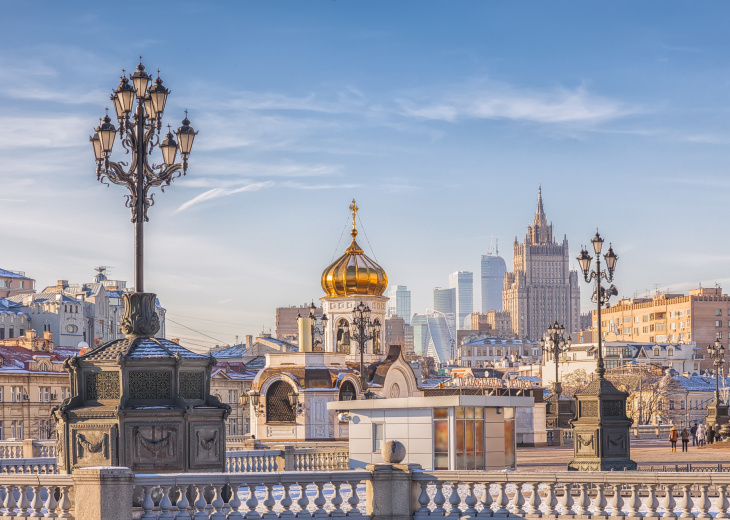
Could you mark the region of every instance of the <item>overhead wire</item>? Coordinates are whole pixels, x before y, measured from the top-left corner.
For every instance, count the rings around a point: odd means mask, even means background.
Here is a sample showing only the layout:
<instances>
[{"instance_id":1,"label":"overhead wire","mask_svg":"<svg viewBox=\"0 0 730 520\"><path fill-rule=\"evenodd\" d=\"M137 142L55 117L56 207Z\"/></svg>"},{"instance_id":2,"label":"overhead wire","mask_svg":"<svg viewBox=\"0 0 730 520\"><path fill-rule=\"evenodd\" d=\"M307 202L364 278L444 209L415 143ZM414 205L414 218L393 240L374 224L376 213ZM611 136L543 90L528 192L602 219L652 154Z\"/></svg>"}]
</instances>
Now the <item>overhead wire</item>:
<instances>
[{"instance_id":1,"label":"overhead wire","mask_svg":"<svg viewBox=\"0 0 730 520\"><path fill-rule=\"evenodd\" d=\"M362 219L358 213L357 218L359 219L362 230L367 242L374 259L375 259L376 263L379 263L376 256L368 237Z\"/></svg>"},{"instance_id":2,"label":"overhead wire","mask_svg":"<svg viewBox=\"0 0 730 520\"><path fill-rule=\"evenodd\" d=\"M207 337L219 342L220 343L228 343L209 335L187 326L173 320L166 316L166 320L176 324L177 325L192 331L203 336Z\"/></svg>"}]
</instances>

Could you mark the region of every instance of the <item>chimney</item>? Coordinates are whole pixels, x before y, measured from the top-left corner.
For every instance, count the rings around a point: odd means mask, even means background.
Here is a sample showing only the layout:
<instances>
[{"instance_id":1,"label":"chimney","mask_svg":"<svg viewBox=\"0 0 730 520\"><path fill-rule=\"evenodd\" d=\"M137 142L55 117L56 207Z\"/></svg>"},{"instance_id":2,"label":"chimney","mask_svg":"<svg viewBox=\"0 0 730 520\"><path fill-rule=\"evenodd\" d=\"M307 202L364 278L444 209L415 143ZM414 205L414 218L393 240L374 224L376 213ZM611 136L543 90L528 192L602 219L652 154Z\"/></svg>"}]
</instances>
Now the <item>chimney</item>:
<instances>
[{"instance_id":1,"label":"chimney","mask_svg":"<svg viewBox=\"0 0 730 520\"><path fill-rule=\"evenodd\" d=\"M25 331L25 338L28 340L34 340L36 337L36 331L32 329Z\"/></svg>"},{"instance_id":2,"label":"chimney","mask_svg":"<svg viewBox=\"0 0 730 520\"><path fill-rule=\"evenodd\" d=\"M179 345L180 343L180 339L178 338L171 338L170 341L174 342L174 343Z\"/></svg>"},{"instance_id":3,"label":"chimney","mask_svg":"<svg viewBox=\"0 0 730 520\"><path fill-rule=\"evenodd\" d=\"M250 349L253 345L253 336L251 335L246 335L246 348Z\"/></svg>"},{"instance_id":4,"label":"chimney","mask_svg":"<svg viewBox=\"0 0 730 520\"><path fill-rule=\"evenodd\" d=\"M58 288L62 290L68 288L68 280L58 280L57 285Z\"/></svg>"}]
</instances>

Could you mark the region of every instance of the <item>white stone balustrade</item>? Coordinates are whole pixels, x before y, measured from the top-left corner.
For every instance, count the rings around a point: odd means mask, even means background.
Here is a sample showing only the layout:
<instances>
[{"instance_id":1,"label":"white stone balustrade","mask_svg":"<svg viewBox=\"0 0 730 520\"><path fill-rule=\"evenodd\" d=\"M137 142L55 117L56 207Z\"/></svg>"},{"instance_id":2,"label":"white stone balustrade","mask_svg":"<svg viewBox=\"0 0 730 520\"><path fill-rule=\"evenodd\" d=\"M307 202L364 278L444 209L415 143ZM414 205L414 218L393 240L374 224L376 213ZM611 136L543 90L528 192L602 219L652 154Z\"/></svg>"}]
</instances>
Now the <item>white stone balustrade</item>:
<instances>
[{"instance_id":1,"label":"white stone balustrade","mask_svg":"<svg viewBox=\"0 0 730 520\"><path fill-rule=\"evenodd\" d=\"M730 519L728 492L730 477L727 473L703 473L587 472L462 472L446 471L426 472L416 469L412 474L413 520L440 518L499 518L514 517L534 519L569 519L608 518L626 520L658 518L675 519Z\"/></svg>"},{"instance_id":2,"label":"white stone balustrade","mask_svg":"<svg viewBox=\"0 0 730 520\"><path fill-rule=\"evenodd\" d=\"M230 473L249 472L270 472L283 471L284 467L278 468L284 465L281 461L277 462L282 457L283 451L274 449L252 450L230 451L226 452L226 460L225 471Z\"/></svg>"},{"instance_id":3,"label":"white stone balustrade","mask_svg":"<svg viewBox=\"0 0 730 520\"><path fill-rule=\"evenodd\" d=\"M46 440L24 439L26 440L8 441L0 441L0 459L13 458L56 457L55 440Z\"/></svg>"},{"instance_id":4,"label":"white stone balustrade","mask_svg":"<svg viewBox=\"0 0 730 520\"><path fill-rule=\"evenodd\" d=\"M0 458L0 474L57 474L57 461L55 457L37 457L28 459L20 458L7 458L9 459Z\"/></svg>"},{"instance_id":5,"label":"white stone balustrade","mask_svg":"<svg viewBox=\"0 0 730 520\"><path fill-rule=\"evenodd\" d=\"M51 519L74 519L74 505L72 501L73 491L73 477L64 475L0 475L0 505L2 509L2 519L9 519L44 518Z\"/></svg>"},{"instance_id":6,"label":"white stone balustrade","mask_svg":"<svg viewBox=\"0 0 730 520\"><path fill-rule=\"evenodd\" d=\"M331 518L339 517L362 518L366 509L365 499L365 485L371 478L370 472L360 470L343 472L288 472L232 474L191 473L183 474L136 474L133 484L142 488L144 498L140 507L134 508L133 516L146 520L162 520L166 519L185 520L257 520Z\"/></svg>"}]
</instances>

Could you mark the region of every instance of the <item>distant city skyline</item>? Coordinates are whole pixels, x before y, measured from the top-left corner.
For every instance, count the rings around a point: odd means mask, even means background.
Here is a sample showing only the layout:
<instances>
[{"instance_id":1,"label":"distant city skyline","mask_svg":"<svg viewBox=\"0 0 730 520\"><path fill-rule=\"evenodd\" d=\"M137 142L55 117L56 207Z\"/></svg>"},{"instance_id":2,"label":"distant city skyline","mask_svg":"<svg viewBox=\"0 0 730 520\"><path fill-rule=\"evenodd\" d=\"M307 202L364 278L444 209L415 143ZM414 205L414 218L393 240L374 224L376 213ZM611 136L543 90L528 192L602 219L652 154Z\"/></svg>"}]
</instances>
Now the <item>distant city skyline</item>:
<instances>
[{"instance_id":1,"label":"distant city skyline","mask_svg":"<svg viewBox=\"0 0 730 520\"><path fill-rule=\"evenodd\" d=\"M157 293L167 309L167 336L211 346L275 329L276 308L321 298L320 274L344 248L340 238L348 227L350 201L356 197L362 222L359 244L387 271L391 283L406 285L412 294L411 313L431 307L434 286L446 286L448 274L459 270L477 273L494 234L507 265L513 265L508 245L524 236L540 181L554 228L569 239L571 270L581 245L589 242L597 227L619 256L615 282L621 297L667 289L682 293L699 285L729 284L730 244L718 239L725 231L730 108L726 3L685 4L676 2L544 3L333 2L306 4L294 1L229 3L190 1L173 8L145 3L145 20L157 20L154 34L137 39L117 38L119 9L111 4L1 2L0 71L9 80L0 85L0 208L3 212L1 268L25 271L41 287L89 280L95 266L107 265L115 279L133 280L133 234L122 192L97 183L89 140L124 67L131 73L141 54L148 71L158 71L171 91L164 122L178 127L186 109L198 134L187 174L155 199L146 228L146 290ZM590 286L582 284L581 308L590 311ZM481 283L476 283L473 301L481 301ZM114 157L125 160L118 145Z\"/></svg>"}]
</instances>

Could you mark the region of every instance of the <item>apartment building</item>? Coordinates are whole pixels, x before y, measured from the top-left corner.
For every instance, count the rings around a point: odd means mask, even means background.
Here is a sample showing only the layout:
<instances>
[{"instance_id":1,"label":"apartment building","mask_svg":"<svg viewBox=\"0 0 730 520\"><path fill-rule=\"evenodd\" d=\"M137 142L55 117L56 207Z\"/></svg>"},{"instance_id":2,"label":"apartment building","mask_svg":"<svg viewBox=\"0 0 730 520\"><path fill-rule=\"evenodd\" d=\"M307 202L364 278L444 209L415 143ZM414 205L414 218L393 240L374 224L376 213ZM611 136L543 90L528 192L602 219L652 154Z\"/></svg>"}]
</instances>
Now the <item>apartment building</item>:
<instances>
[{"instance_id":1,"label":"apartment building","mask_svg":"<svg viewBox=\"0 0 730 520\"><path fill-rule=\"evenodd\" d=\"M685 343L694 342L701 351L700 355L705 357L700 363L701 369L712 368L712 361L706 354L707 346L718 338L727 348L730 337L730 297L722 292L720 286L712 288L699 288L690 290L688 295L678 294L658 294L651 298L637 298L620 300L617 305L602 311L602 331L606 340L648 343ZM592 311L593 341L597 340L596 332L597 328L596 311Z\"/></svg>"}]
</instances>

